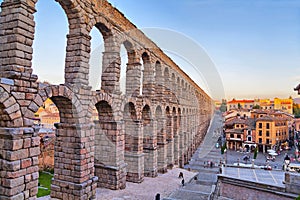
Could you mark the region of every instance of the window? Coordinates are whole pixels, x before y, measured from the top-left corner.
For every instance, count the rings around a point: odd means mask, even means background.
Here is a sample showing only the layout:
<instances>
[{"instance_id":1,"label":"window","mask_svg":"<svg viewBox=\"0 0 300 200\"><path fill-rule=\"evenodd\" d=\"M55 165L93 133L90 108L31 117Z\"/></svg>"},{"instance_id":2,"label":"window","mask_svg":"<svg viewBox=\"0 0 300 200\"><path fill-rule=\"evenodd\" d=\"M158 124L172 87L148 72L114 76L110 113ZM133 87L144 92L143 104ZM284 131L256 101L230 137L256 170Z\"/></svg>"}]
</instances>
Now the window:
<instances>
[{"instance_id":1,"label":"window","mask_svg":"<svg viewBox=\"0 0 300 200\"><path fill-rule=\"evenodd\" d=\"M262 128L262 123L259 123L259 128Z\"/></svg>"},{"instance_id":2,"label":"window","mask_svg":"<svg viewBox=\"0 0 300 200\"><path fill-rule=\"evenodd\" d=\"M248 130L248 135L251 135L251 130Z\"/></svg>"},{"instance_id":3,"label":"window","mask_svg":"<svg viewBox=\"0 0 300 200\"><path fill-rule=\"evenodd\" d=\"M239 128L239 126L240 125L236 124L236 127Z\"/></svg>"},{"instance_id":4,"label":"window","mask_svg":"<svg viewBox=\"0 0 300 200\"><path fill-rule=\"evenodd\" d=\"M234 138L234 134L230 134L230 138Z\"/></svg>"},{"instance_id":5,"label":"window","mask_svg":"<svg viewBox=\"0 0 300 200\"><path fill-rule=\"evenodd\" d=\"M266 129L270 129L270 124L268 123L266 123Z\"/></svg>"},{"instance_id":6,"label":"window","mask_svg":"<svg viewBox=\"0 0 300 200\"><path fill-rule=\"evenodd\" d=\"M262 130L259 130L259 136L262 136Z\"/></svg>"},{"instance_id":7,"label":"window","mask_svg":"<svg viewBox=\"0 0 300 200\"><path fill-rule=\"evenodd\" d=\"M262 138L259 138L259 142L261 145L262 141Z\"/></svg>"},{"instance_id":8,"label":"window","mask_svg":"<svg viewBox=\"0 0 300 200\"><path fill-rule=\"evenodd\" d=\"M241 138L241 135L237 135L237 138Z\"/></svg>"},{"instance_id":9,"label":"window","mask_svg":"<svg viewBox=\"0 0 300 200\"><path fill-rule=\"evenodd\" d=\"M270 137L270 132L268 131L266 131L266 137Z\"/></svg>"},{"instance_id":10,"label":"window","mask_svg":"<svg viewBox=\"0 0 300 200\"><path fill-rule=\"evenodd\" d=\"M250 136L248 136L247 139L247 141L252 141L252 137Z\"/></svg>"},{"instance_id":11,"label":"window","mask_svg":"<svg viewBox=\"0 0 300 200\"><path fill-rule=\"evenodd\" d=\"M266 144L270 144L270 140L268 139L266 139Z\"/></svg>"},{"instance_id":12,"label":"window","mask_svg":"<svg viewBox=\"0 0 300 200\"><path fill-rule=\"evenodd\" d=\"M241 125L241 128L244 128L244 125Z\"/></svg>"}]
</instances>

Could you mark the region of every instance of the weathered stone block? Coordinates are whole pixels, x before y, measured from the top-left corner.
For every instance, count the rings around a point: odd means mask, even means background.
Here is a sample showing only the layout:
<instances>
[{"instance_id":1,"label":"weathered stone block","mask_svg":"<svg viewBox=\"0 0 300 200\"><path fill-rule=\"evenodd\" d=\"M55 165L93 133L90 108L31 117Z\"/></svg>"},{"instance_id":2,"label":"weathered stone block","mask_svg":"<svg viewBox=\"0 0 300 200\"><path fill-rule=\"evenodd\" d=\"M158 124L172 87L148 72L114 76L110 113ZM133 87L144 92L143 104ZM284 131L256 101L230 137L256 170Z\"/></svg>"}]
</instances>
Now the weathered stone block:
<instances>
[{"instance_id":1,"label":"weathered stone block","mask_svg":"<svg viewBox=\"0 0 300 200\"><path fill-rule=\"evenodd\" d=\"M14 179L2 178L2 184L4 187L13 188L17 186L19 186L23 184L24 184L24 178L22 175L21 177L15 178Z\"/></svg>"},{"instance_id":2,"label":"weathered stone block","mask_svg":"<svg viewBox=\"0 0 300 200\"><path fill-rule=\"evenodd\" d=\"M21 169L30 167L32 164L32 159L30 158L25 159L21 160Z\"/></svg>"},{"instance_id":3,"label":"weathered stone block","mask_svg":"<svg viewBox=\"0 0 300 200\"><path fill-rule=\"evenodd\" d=\"M39 147L34 147L29 149L29 157L32 157L40 155L40 147L38 146Z\"/></svg>"}]
</instances>

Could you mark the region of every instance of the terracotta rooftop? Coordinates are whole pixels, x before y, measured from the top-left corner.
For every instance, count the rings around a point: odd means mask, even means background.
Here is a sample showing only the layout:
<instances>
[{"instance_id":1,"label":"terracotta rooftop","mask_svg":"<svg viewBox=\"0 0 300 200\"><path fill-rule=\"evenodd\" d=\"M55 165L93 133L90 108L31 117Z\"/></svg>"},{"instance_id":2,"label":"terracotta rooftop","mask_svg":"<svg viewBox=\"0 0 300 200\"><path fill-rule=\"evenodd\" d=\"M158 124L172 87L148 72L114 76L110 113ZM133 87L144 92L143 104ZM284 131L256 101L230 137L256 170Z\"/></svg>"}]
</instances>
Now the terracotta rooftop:
<instances>
[{"instance_id":1,"label":"terracotta rooftop","mask_svg":"<svg viewBox=\"0 0 300 200\"><path fill-rule=\"evenodd\" d=\"M234 99L232 100L226 103L254 103L254 100L236 100Z\"/></svg>"}]
</instances>

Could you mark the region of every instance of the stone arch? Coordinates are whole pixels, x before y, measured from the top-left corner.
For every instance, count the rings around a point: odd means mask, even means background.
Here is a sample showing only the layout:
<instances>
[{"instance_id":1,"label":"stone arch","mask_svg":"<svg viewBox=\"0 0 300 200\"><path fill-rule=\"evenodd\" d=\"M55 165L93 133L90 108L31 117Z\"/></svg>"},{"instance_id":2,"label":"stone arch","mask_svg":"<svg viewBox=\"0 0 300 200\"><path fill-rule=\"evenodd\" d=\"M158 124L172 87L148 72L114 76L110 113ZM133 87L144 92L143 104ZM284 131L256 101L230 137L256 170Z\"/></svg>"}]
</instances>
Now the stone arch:
<instances>
[{"instance_id":1,"label":"stone arch","mask_svg":"<svg viewBox=\"0 0 300 200\"><path fill-rule=\"evenodd\" d=\"M21 127L23 124L22 116L19 104L17 102L14 96L8 93L4 88L0 86L0 127Z\"/></svg>"},{"instance_id":2,"label":"stone arch","mask_svg":"<svg viewBox=\"0 0 300 200\"><path fill-rule=\"evenodd\" d=\"M119 120L117 116L120 111L118 104L111 95L107 93L103 93L98 92L92 96L94 97L93 98L88 107L88 113L91 117L93 110L93 109L96 105L97 104L102 101L107 102L107 103L111 108L112 112L111 110L113 116L111 121L114 121ZM99 116L99 111L97 108L98 114Z\"/></svg>"},{"instance_id":3,"label":"stone arch","mask_svg":"<svg viewBox=\"0 0 300 200\"><path fill-rule=\"evenodd\" d=\"M155 79L155 71L151 64L151 58L149 53L145 51L145 52L142 53L142 59L143 65L142 70L142 93L143 95L148 97L154 94L153 86L152 84L154 83Z\"/></svg>"},{"instance_id":4,"label":"stone arch","mask_svg":"<svg viewBox=\"0 0 300 200\"><path fill-rule=\"evenodd\" d=\"M163 76L162 75L162 69L160 61L156 61L155 64L155 79L156 83L161 84L161 81L163 80L161 80Z\"/></svg>"},{"instance_id":5,"label":"stone arch","mask_svg":"<svg viewBox=\"0 0 300 200\"><path fill-rule=\"evenodd\" d=\"M169 106L167 106L165 111L166 115L166 132L167 150L167 163L169 168L173 168L174 162L174 146L173 127L172 110Z\"/></svg>"},{"instance_id":6,"label":"stone arch","mask_svg":"<svg viewBox=\"0 0 300 200\"><path fill-rule=\"evenodd\" d=\"M157 161L158 172L162 173L166 173L167 171L167 138L165 128L165 119L163 110L161 105L157 105L157 106L155 110L156 128L157 138L157 146L158 150Z\"/></svg>"},{"instance_id":7,"label":"stone arch","mask_svg":"<svg viewBox=\"0 0 300 200\"><path fill-rule=\"evenodd\" d=\"M157 175L157 134L155 130L154 129L154 122L152 118L152 114L150 106L147 104L143 106L142 113L143 134L143 148L144 158L144 175L148 177L156 177Z\"/></svg>"},{"instance_id":8,"label":"stone arch","mask_svg":"<svg viewBox=\"0 0 300 200\"><path fill-rule=\"evenodd\" d=\"M114 119L112 107L110 105L107 101L102 100L95 105L95 106L98 112L99 117L99 121L113 121Z\"/></svg>"},{"instance_id":9,"label":"stone arch","mask_svg":"<svg viewBox=\"0 0 300 200\"><path fill-rule=\"evenodd\" d=\"M175 93L176 93L176 80L175 73L172 73L171 77L172 87L172 92Z\"/></svg>"},{"instance_id":10,"label":"stone arch","mask_svg":"<svg viewBox=\"0 0 300 200\"><path fill-rule=\"evenodd\" d=\"M60 114L60 122L63 123L79 123L78 118L83 116L84 115L84 111L76 95L67 87L63 85L56 86L52 85L39 89L38 93L35 97L33 101L31 103L28 108L29 108L25 114L25 117L32 118L33 114L37 112L38 108L42 106L44 101L46 101L47 97L51 99L58 109Z\"/></svg>"},{"instance_id":11,"label":"stone arch","mask_svg":"<svg viewBox=\"0 0 300 200\"><path fill-rule=\"evenodd\" d=\"M127 174L126 179L127 181L136 182L142 182L144 177L144 168L143 141L143 137L142 126L141 122L136 119L138 119L136 107L135 107L134 103L130 102L129 102L125 104L124 111L123 119L124 119L125 141L125 161L127 164Z\"/></svg>"},{"instance_id":12,"label":"stone arch","mask_svg":"<svg viewBox=\"0 0 300 200\"><path fill-rule=\"evenodd\" d=\"M164 75L164 85L165 89L169 90L170 88L169 86L170 82L169 84L170 79L169 81L170 77L169 72L169 68L167 67L165 67L163 77Z\"/></svg>"},{"instance_id":13,"label":"stone arch","mask_svg":"<svg viewBox=\"0 0 300 200\"><path fill-rule=\"evenodd\" d=\"M141 63L139 62L137 53L135 49L134 43L127 39L120 44L123 44L127 52L128 62L126 68L126 85L125 92L127 96L133 96L135 97L139 95L141 86Z\"/></svg>"}]
</instances>

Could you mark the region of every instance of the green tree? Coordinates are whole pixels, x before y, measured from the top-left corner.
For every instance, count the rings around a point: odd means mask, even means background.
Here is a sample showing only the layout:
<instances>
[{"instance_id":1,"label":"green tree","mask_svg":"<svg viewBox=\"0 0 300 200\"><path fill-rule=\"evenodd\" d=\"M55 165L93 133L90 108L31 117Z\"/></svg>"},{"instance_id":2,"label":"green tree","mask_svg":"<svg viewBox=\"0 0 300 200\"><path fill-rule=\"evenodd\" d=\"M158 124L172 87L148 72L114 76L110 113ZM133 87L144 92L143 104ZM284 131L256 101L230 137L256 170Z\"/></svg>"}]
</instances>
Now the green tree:
<instances>
[{"instance_id":1,"label":"green tree","mask_svg":"<svg viewBox=\"0 0 300 200\"><path fill-rule=\"evenodd\" d=\"M295 118L300 118L300 105L299 104L295 104L294 102L293 107L293 113L295 116Z\"/></svg>"},{"instance_id":2,"label":"green tree","mask_svg":"<svg viewBox=\"0 0 300 200\"><path fill-rule=\"evenodd\" d=\"M256 159L257 157L258 149L257 146L254 150L254 154L253 158Z\"/></svg>"},{"instance_id":3,"label":"green tree","mask_svg":"<svg viewBox=\"0 0 300 200\"><path fill-rule=\"evenodd\" d=\"M238 103L238 109L241 109L242 107L240 103Z\"/></svg>"},{"instance_id":4,"label":"green tree","mask_svg":"<svg viewBox=\"0 0 300 200\"><path fill-rule=\"evenodd\" d=\"M226 141L221 148L221 154L224 154L226 147L227 149L226 143Z\"/></svg>"},{"instance_id":5,"label":"green tree","mask_svg":"<svg viewBox=\"0 0 300 200\"><path fill-rule=\"evenodd\" d=\"M253 109L260 109L260 106L257 104L253 106Z\"/></svg>"}]
</instances>

